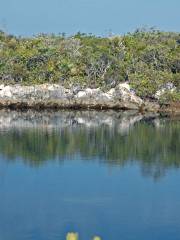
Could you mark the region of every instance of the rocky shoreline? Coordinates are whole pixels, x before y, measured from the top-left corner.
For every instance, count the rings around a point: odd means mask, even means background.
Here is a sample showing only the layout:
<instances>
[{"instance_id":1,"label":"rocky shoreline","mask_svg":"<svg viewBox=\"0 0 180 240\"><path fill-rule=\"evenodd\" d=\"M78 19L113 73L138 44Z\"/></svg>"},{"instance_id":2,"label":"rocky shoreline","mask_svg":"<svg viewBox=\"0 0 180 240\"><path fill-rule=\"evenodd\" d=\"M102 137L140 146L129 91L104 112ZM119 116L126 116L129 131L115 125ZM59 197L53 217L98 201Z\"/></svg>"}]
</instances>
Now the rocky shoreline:
<instances>
[{"instance_id":1,"label":"rocky shoreline","mask_svg":"<svg viewBox=\"0 0 180 240\"><path fill-rule=\"evenodd\" d=\"M45 84L29 86L15 85L0 85L0 108L23 109L87 109L97 109L101 110L106 109L129 110L136 110L140 112L167 112L180 113L180 106L176 106L174 105L172 109L170 104L164 105L163 106L158 103L158 101L154 101L144 100L137 96L133 90L130 87L128 83L122 83L113 88L108 91L104 92L99 88L93 89L89 88L83 89L76 87L68 88L68 89L58 84Z\"/></svg>"}]
</instances>

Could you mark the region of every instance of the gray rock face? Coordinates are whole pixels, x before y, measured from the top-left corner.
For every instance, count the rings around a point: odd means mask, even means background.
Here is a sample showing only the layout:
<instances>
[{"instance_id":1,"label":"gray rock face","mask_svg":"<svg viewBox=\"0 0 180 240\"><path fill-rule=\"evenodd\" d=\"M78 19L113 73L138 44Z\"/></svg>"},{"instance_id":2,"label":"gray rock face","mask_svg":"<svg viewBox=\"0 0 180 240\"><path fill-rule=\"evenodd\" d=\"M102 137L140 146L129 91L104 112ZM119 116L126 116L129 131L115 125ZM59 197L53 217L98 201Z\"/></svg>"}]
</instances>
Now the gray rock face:
<instances>
[{"instance_id":1,"label":"gray rock face","mask_svg":"<svg viewBox=\"0 0 180 240\"><path fill-rule=\"evenodd\" d=\"M172 92L176 91L176 87L171 83L169 83L171 82L167 83L161 88L156 92L154 97L158 100L162 97L160 96L162 96L166 93L174 93Z\"/></svg>"},{"instance_id":2,"label":"gray rock face","mask_svg":"<svg viewBox=\"0 0 180 240\"><path fill-rule=\"evenodd\" d=\"M99 89L94 89L88 88L81 90L81 89L74 91L74 89L67 89L60 85L56 84L46 84L30 86L12 85L7 86L3 85L0 85L0 106L3 107L13 106L16 108L21 107L34 108L38 107L43 108L49 108L53 107L58 108L96 108L103 109L107 108L112 109L128 109L137 110L141 108L144 103L142 99L137 96L131 91L130 86L126 83L122 83L106 92L104 92L98 88Z\"/></svg>"}]
</instances>

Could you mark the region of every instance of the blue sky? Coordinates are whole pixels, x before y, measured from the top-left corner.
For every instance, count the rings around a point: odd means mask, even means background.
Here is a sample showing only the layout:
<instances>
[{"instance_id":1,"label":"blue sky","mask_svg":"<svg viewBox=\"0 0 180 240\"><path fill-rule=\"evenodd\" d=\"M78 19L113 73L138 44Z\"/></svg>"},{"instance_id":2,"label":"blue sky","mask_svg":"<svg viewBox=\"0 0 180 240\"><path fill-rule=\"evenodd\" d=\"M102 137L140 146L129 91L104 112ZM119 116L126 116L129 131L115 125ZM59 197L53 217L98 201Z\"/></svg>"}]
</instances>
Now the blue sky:
<instances>
[{"instance_id":1,"label":"blue sky","mask_svg":"<svg viewBox=\"0 0 180 240\"><path fill-rule=\"evenodd\" d=\"M102 35L106 35L111 32L115 34L122 34L134 30L139 27L148 26L155 26L159 29L167 31L180 31L180 0L102 0L0 0L0 28L10 33L18 35L32 35L40 32L51 33L60 33L65 32L68 34L72 34L78 31Z\"/></svg>"}]
</instances>

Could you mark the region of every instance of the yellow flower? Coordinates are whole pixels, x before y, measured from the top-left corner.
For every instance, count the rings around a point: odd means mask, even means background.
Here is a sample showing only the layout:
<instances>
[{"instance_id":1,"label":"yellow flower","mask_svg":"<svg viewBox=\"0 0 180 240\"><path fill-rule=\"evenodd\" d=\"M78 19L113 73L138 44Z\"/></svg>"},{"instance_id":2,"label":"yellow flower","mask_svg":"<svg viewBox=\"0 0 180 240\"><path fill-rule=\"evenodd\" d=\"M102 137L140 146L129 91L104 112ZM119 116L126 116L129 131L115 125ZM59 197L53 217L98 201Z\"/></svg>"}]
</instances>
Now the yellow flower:
<instances>
[{"instance_id":1,"label":"yellow flower","mask_svg":"<svg viewBox=\"0 0 180 240\"><path fill-rule=\"evenodd\" d=\"M78 240L78 234L76 233L68 233L66 237L66 240Z\"/></svg>"}]
</instances>

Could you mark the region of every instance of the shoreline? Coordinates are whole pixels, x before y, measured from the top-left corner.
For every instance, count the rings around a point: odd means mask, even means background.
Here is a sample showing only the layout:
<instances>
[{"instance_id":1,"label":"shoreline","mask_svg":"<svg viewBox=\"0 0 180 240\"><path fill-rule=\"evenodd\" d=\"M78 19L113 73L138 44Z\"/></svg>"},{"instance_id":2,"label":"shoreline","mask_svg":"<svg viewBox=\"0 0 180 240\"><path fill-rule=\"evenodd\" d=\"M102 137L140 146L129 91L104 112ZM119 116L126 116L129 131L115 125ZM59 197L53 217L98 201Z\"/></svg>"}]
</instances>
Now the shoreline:
<instances>
[{"instance_id":1,"label":"shoreline","mask_svg":"<svg viewBox=\"0 0 180 240\"><path fill-rule=\"evenodd\" d=\"M142 113L144 112L165 113L176 114L180 114L180 102L174 103L161 104L156 101L150 101L147 99L143 99L136 95L130 87L128 83L122 83L114 88L112 88L108 91L103 91L99 88L91 89L93 88L78 89L74 87L66 88L61 85L57 84L46 84L25 86L21 85L3 85L5 84L0 85L0 109L4 109L23 110L27 109L42 110L50 109L55 110L65 109L80 110L86 110L90 109L95 110L135 110Z\"/></svg>"}]
</instances>

